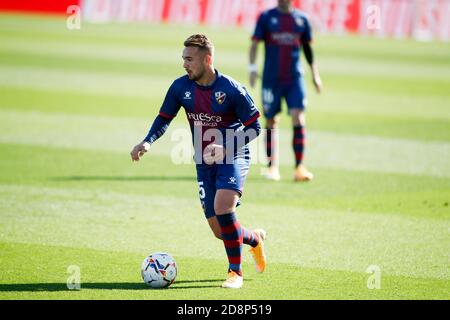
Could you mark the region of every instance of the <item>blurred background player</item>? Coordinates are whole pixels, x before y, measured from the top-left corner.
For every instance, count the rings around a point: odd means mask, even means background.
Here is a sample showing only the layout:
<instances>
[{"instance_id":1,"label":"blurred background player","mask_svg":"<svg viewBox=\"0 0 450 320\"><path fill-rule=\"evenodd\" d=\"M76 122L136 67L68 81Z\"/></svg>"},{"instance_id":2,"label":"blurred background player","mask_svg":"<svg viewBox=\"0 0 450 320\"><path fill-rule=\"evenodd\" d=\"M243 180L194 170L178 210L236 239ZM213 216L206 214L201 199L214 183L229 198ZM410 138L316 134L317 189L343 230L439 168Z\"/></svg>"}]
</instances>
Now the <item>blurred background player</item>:
<instances>
[{"instance_id":1,"label":"blurred background player","mask_svg":"<svg viewBox=\"0 0 450 320\"><path fill-rule=\"evenodd\" d=\"M249 57L250 86L254 87L258 74L258 69L256 64L257 46L259 41L265 41L265 58L262 82L262 97L264 113L266 120L266 152L268 159L268 170L265 176L272 180L280 180L279 165L276 151L278 147L275 130L278 126L279 118L278 114L281 110L281 100L284 96L292 120L293 130L292 144L295 156L295 166L294 181L308 181L314 178L302 163L304 155L305 137L305 120L306 94L302 68L300 62L300 50L302 46L307 62L310 66L314 85L317 92L321 93L322 85L318 69L314 61L311 45L312 39L312 33L310 24L306 16L292 6L292 0L278 0L278 6L262 13L258 19L252 39Z\"/></svg>"},{"instance_id":2,"label":"blurred background player","mask_svg":"<svg viewBox=\"0 0 450 320\"><path fill-rule=\"evenodd\" d=\"M149 149L152 143L162 136L182 106L185 110L193 137L200 200L210 227L216 237L223 240L229 262L228 277L221 287L228 288L239 288L243 285L242 262L242 244L250 245L257 272L263 272L266 264L263 242L267 233L261 229L252 231L240 225L235 213L236 208L243 191L243 186L250 166L250 157L248 143L259 135L261 127L258 120L260 113L244 87L231 78L221 74L213 67L214 46L206 36L197 33L185 41L182 57L187 75L180 77L173 82L168 91L159 113L144 140L133 148L131 155L132 161L138 161ZM215 138L213 142L205 141L208 135ZM234 133L230 139L226 136L230 131Z\"/></svg>"}]
</instances>

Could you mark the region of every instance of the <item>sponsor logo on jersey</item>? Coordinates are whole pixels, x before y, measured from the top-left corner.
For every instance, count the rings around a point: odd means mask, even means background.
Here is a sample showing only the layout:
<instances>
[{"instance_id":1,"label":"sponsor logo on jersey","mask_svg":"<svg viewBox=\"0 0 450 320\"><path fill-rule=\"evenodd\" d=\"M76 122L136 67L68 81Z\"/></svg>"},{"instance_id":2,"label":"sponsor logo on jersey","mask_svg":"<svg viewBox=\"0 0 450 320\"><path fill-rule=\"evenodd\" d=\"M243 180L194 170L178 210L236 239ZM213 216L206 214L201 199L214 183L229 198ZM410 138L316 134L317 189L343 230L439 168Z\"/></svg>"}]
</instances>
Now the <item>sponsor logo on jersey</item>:
<instances>
[{"instance_id":1,"label":"sponsor logo on jersey","mask_svg":"<svg viewBox=\"0 0 450 320\"><path fill-rule=\"evenodd\" d=\"M222 121L222 117L221 116L211 115L207 113L192 113L188 112L187 115L189 120L193 120L195 126L205 126L214 127L218 126L218 123Z\"/></svg>"},{"instance_id":2,"label":"sponsor logo on jersey","mask_svg":"<svg viewBox=\"0 0 450 320\"><path fill-rule=\"evenodd\" d=\"M296 33L286 32L273 32L275 33L271 33L271 36L272 40L280 45L298 45L299 43L298 35Z\"/></svg>"},{"instance_id":3,"label":"sponsor logo on jersey","mask_svg":"<svg viewBox=\"0 0 450 320\"><path fill-rule=\"evenodd\" d=\"M220 91L216 92L215 93L215 98L218 103L221 104L225 101L226 97L226 94L224 92Z\"/></svg>"}]
</instances>

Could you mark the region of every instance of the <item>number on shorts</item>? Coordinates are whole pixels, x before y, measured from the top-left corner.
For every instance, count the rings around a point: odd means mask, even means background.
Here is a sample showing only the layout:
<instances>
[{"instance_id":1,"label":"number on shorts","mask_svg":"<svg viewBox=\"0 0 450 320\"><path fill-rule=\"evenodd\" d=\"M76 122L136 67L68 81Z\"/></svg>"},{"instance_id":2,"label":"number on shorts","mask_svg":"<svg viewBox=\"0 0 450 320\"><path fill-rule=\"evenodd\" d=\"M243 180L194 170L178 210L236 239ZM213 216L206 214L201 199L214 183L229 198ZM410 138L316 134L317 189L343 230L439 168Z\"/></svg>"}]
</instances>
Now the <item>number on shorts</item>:
<instances>
[{"instance_id":1,"label":"number on shorts","mask_svg":"<svg viewBox=\"0 0 450 320\"><path fill-rule=\"evenodd\" d=\"M266 104L272 104L274 100L274 96L272 91L273 90L264 88L263 91L263 103Z\"/></svg>"},{"instance_id":2,"label":"number on shorts","mask_svg":"<svg viewBox=\"0 0 450 320\"><path fill-rule=\"evenodd\" d=\"M198 182L199 186L199 195L201 200L202 200L206 197L206 193L204 188L203 185L203 181L200 181Z\"/></svg>"}]
</instances>

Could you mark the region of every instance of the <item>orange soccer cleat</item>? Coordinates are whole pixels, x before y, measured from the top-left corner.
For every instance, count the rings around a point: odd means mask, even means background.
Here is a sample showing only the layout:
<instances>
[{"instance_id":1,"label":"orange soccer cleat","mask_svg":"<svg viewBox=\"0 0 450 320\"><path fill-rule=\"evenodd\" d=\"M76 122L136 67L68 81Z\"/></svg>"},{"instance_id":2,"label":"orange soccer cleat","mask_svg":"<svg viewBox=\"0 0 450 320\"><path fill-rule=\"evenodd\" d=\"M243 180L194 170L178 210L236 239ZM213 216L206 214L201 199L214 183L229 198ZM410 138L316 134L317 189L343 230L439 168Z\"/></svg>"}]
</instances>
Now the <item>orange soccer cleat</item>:
<instances>
[{"instance_id":1,"label":"orange soccer cleat","mask_svg":"<svg viewBox=\"0 0 450 320\"><path fill-rule=\"evenodd\" d=\"M255 247L250 248L250 251L253 257L255 264L255 268L258 273L260 273L264 272L266 265L266 257L264 249L264 242L266 238L267 234L267 232L261 229L257 229L253 231L257 234L259 238L259 242L257 246Z\"/></svg>"}]
</instances>

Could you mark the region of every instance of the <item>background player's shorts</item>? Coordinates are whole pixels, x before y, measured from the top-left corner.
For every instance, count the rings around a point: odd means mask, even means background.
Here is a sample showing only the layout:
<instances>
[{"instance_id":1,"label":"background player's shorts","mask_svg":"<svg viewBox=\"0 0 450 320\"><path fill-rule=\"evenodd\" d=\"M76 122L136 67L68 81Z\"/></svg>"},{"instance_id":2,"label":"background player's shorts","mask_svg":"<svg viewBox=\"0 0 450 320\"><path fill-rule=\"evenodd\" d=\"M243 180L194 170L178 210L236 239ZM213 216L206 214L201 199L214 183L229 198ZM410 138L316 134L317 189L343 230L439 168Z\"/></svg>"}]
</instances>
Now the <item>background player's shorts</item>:
<instances>
[{"instance_id":1,"label":"background player's shorts","mask_svg":"<svg viewBox=\"0 0 450 320\"><path fill-rule=\"evenodd\" d=\"M238 192L241 197L242 194L245 180L247 176L249 168L250 160L248 157L240 157L235 159L234 164L216 164L212 165L198 164L196 165L197 175L197 179L199 186L199 193L200 201L204 211L205 217L208 218L215 216L214 203L215 196L218 189L225 189L234 190Z\"/></svg>"},{"instance_id":2,"label":"background player's shorts","mask_svg":"<svg viewBox=\"0 0 450 320\"><path fill-rule=\"evenodd\" d=\"M281 101L284 96L288 107L288 112L292 109L296 108L299 109L304 110L306 106L307 102L306 97L306 88L304 78L300 77L297 81L295 81L290 84L271 85L263 84L262 93L262 97L264 113L265 118L270 119L274 118L281 110Z\"/></svg>"}]
</instances>

